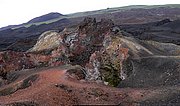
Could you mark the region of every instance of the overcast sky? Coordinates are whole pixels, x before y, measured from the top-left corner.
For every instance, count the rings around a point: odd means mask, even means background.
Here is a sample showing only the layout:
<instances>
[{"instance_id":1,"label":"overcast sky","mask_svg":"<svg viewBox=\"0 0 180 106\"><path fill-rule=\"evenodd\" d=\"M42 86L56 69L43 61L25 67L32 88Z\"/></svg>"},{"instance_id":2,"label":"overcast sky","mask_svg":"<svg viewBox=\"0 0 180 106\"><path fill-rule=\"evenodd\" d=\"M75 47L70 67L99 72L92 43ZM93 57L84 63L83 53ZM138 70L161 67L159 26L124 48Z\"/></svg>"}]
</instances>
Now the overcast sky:
<instances>
[{"instance_id":1,"label":"overcast sky","mask_svg":"<svg viewBox=\"0 0 180 106\"><path fill-rule=\"evenodd\" d=\"M0 0L0 27L10 25L18 24L26 22L35 17L46 14L50 12L58 12L63 14L67 14L77 12L87 11L100 9L104 9L110 7L118 7L132 5L150 5L169 4L180 4L180 0Z\"/></svg>"}]
</instances>

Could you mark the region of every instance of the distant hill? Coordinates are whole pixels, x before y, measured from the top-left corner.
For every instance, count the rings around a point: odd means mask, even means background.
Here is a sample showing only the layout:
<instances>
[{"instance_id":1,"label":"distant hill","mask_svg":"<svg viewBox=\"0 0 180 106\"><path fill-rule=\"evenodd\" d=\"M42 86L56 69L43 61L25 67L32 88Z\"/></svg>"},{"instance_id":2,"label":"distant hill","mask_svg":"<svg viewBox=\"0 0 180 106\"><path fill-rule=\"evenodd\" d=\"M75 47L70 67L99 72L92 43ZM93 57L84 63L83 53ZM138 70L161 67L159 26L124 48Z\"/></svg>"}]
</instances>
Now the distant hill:
<instances>
[{"instance_id":1,"label":"distant hill","mask_svg":"<svg viewBox=\"0 0 180 106\"><path fill-rule=\"evenodd\" d=\"M42 22L54 19L59 18L62 16L65 16L61 14L56 12L51 12L53 13L49 13L38 17L34 18L26 23L35 23Z\"/></svg>"},{"instance_id":2,"label":"distant hill","mask_svg":"<svg viewBox=\"0 0 180 106\"><path fill-rule=\"evenodd\" d=\"M109 18L113 20L118 22L118 24L127 23L139 23L150 22L160 20L162 20L163 17L167 18L171 18L174 20L180 18L180 4L170 4L166 5L136 5L126 6L122 7L110 8L99 10L92 11L80 12L71 14L63 15L59 13L55 12L49 13L32 19L26 23L25 23L18 25L11 25L4 27L0 28L0 31L5 30L11 28L15 29L21 27L29 27L32 25L36 25L47 24L55 22L64 18L77 18L91 16L96 18L99 19L103 17L104 18ZM122 19L119 19L120 18Z\"/></svg>"},{"instance_id":3,"label":"distant hill","mask_svg":"<svg viewBox=\"0 0 180 106\"><path fill-rule=\"evenodd\" d=\"M29 26L33 25L37 23L43 23L47 21L52 20L63 17L64 16L66 16L56 12L51 12L51 13L46 14L32 19L26 23L24 23L17 25L11 25L0 28L0 31L12 28L17 28L25 26Z\"/></svg>"},{"instance_id":4,"label":"distant hill","mask_svg":"<svg viewBox=\"0 0 180 106\"><path fill-rule=\"evenodd\" d=\"M10 25L0 28L0 31L12 28L20 26L21 25Z\"/></svg>"}]
</instances>

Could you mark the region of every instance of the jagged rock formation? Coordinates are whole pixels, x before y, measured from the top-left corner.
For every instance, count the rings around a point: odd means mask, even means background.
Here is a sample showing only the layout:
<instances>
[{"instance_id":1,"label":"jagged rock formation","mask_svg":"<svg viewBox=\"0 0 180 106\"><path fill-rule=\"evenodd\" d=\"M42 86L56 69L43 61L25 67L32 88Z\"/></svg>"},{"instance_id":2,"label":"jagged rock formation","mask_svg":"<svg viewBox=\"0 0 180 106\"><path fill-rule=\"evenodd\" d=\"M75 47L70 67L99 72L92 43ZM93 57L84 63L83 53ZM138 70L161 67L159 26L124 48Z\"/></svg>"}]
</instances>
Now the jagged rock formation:
<instances>
[{"instance_id":1,"label":"jagged rock formation","mask_svg":"<svg viewBox=\"0 0 180 106\"><path fill-rule=\"evenodd\" d=\"M64 29L59 35L55 32L50 31L45 33L41 35L36 45L30 50L28 51L33 52L35 52L52 49L53 48L61 47L72 64L78 64L84 66L87 71L86 74L86 79L88 80L92 80L97 81L98 79L102 81L107 81L107 82L111 81L111 85L116 87L120 80L121 80L125 79L126 75L123 71L122 68L122 63L126 58L127 60L128 50L130 49L121 47L121 42L127 42L120 39L122 38L116 37L114 37L119 35L117 27L114 27L114 25L112 21L103 19L99 22L96 22L96 20L91 18L85 18L83 22L76 28L68 29ZM110 66L110 71L111 72L107 73L104 71L99 72L100 69L105 69L110 64L114 65L115 66ZM114 75L111 75L111 78L106 78L110 76L112 70ZM113 82L116 78L118 82ZM98 52L100 56L96 56ZM105 73L107 74L102 75L100 74ZM104 54L104 57L100 55L101 55ZM116 85L112 84L116 83ZM114 41L111 40L113 39ZM115 40L118 39L120 40ZM100 59L95 59L98 58Z\"/></svg>"}]
</instances>

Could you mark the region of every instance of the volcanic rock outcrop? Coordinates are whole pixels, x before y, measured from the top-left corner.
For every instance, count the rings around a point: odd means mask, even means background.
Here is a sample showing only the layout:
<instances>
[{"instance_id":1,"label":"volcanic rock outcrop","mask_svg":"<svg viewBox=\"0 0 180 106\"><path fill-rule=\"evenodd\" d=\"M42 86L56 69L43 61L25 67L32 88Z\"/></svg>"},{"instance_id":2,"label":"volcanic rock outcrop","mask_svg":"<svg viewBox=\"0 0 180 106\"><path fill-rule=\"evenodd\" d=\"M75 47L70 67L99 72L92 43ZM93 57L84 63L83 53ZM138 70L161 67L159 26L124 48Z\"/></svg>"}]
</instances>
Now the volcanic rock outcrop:
<instances>
[{"instance_id":1,"label":"volcanic rock outcrop","mask_svg":"<svg viewBox=\"0 0 180 106\"><path fill-rule=\"evenodd\" d=\"M123 65L122 66L123 61L127 59L128 57L128 52L129 48L126 48L121 45L124 41L120 39L121 34L119 33L111 20L102 19L100 22L96 22L96 20L92 18L85 18L84 20L79 26L75 28L65 29L60 33L59 34L55 32L49 31L41 35L37 43L33 48L28 51L33 52L38 52L55 48L61 48L61 50L70 61L71 64L77 64L85 67L86 73L86 79L95 81L99 80L104 81L111 82L114 87L114 83L118 84L121 79L125 79L126 75L124 73L122 69ZM108 67L110 67L110 72L103 71L99 72L100 70L104 70Z\"/></svg>"}]
</instances>

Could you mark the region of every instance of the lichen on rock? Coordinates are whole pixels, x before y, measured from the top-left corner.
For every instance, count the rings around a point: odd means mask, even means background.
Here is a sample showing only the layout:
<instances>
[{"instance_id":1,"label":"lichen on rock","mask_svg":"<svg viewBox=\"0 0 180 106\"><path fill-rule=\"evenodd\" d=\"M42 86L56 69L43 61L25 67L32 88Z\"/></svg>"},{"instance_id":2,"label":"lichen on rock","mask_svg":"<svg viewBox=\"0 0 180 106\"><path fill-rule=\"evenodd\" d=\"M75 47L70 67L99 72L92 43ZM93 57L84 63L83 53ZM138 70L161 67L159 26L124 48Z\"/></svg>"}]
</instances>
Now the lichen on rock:
<instances>
[{"instance_id":1,"label":"lichen on rock","mask_svg":"<svg viewBox=\"0 0 180 106\"><path fill-rule=\"evenodd\" d=\"M121 80L122 80L126 79L127 75L126 72L127 74L126 70L123 69L124 65L123 63L127 60L129 55L128 53L129 49L122 46L123 44L120 39L120 38L113 36L109 36L108 40L109 40L107 44L104 47L104 48L99 51L94 52L91 56L89 62L86 66L87 74L87 79L97 81L101 80L103 82L107 83L112 86L117 86ZM105 39L106 40L107 36Z\"/></svg>"},{"instance_id":2,"label":"lichen on rock","mask_svg":"<svg viewBox=\"0 0 180 106\"><path fill-rule=\"evenodd\" d=\"M62 41L61 36L60 38L60 34L55 31L47 31L42 34L41 35L38 40L36 44L37 45L33 45L35 46L29 50L28 49L29 52L40 51L51 49L58 47Z\"/></svg>"}]
</instances>

